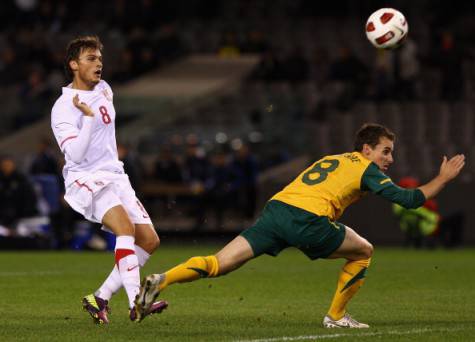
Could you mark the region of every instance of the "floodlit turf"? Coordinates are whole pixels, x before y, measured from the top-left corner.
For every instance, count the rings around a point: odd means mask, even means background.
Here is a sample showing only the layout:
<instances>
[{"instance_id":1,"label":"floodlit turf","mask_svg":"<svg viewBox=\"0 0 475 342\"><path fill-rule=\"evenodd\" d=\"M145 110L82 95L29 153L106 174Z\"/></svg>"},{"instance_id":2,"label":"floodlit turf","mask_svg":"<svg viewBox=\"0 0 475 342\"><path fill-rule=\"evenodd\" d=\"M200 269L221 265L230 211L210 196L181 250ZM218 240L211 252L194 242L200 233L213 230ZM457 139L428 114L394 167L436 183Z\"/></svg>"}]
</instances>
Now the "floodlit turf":
<instances>
[{"instance_id":1,"label":"floodlit turf","mask_svg":"<svg viewBox=\"0 0 475 342\"><path fill-rule=\"evenodd\" d=\"M0 253L0 278L1 302L0 341L18 340L71 341L129 341L133 340L148 341L305 341L320 339L346 341L362 340L459 341L473 340L475 332L475 249L423 251L377 248L365 285L351 304L350 311L357 319L370 324L372 328L363 330L329 330L321 328L321 322L332 296L341 260L311 262L296 250L286 250L277 259L265 256L253 261L236 272L224 277L171 286L161 296L171 304L163 314L146 318L141 324L128 322L126 297L122 290L112 301L111 325L95 326L88 315L81 310L81 297L96 289L112 265L113 257L109 253L35 252ZM142 274L165 269L193 255L205 255L215 251L216 247L208 245L203 247L163 247L151 260Z\"/></svg>"}]
</instances>

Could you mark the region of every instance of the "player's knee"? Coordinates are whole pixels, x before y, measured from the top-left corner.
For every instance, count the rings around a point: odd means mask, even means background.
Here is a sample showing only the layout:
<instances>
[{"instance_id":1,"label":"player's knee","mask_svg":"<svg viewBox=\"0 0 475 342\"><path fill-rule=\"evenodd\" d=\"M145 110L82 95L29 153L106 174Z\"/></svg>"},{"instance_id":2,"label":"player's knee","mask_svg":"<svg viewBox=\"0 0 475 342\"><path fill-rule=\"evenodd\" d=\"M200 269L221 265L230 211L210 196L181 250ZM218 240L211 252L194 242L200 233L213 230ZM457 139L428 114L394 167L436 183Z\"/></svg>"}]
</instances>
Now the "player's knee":
<instances>
[{"instance_id":1,"label":"player's knee","mask_svg":"<svg viewBox=\"0 0 475 342\"><path fill-rule=\"evenodd\" d=\"M373 245L367 241L366 240L364 246L362 249L362 254L364 258L368 259L372 257L374 249Z\"/></svg>"},{"instance_id":2,"label":"player's knee","mask_svg":"<svg viewBox=\"0 0 475 342\"><path fill-rule=\"evenodd\" d=\"M359 244L357 251L357 259L354 260L362 260L371 258L373 253L373 245L366 240L367 239L362 239Z\"/></svg>"},{"instance_id":3,"label":"player's knee","mask_svg":"<svg viewBox=\"0 0 475 342\"><path fill-rule=\"evenodd\" d=\"M150 246L152 250L153 253L160 245L160 240L158 236L154 236L156 237L151 241Z\"/></svg>"},{"instance_id":4,"label":"player's knee","mask_svg":"<svg viewBox=\"0 0 475 342\"><path fill-rule=\"evenodd\" d=\"M150 237L146 240L147 241L141 242L141 247L150 254L151 254L158 248L160 244L160 240L158 236L156 235L154 235Z\"/></svg>"}]
</instances>

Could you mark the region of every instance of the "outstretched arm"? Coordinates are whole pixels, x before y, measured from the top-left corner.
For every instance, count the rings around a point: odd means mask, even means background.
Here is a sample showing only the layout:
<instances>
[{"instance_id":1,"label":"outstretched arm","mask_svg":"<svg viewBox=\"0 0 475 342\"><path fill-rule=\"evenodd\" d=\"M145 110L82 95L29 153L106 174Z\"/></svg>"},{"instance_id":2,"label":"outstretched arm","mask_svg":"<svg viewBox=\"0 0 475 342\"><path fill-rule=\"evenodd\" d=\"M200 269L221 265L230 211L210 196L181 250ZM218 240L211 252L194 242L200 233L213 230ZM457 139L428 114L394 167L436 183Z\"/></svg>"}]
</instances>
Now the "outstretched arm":
<instances>
[{"instance_id":1,"label":"outstretched arm","mask_svg":"<svg viewBox=\"0 0 475 342\"><path fill-rule=\"evenodd\" d=\"M371 163L363 175L361 186L361 190L365 191L369 191L382 197L394 203L396 203L407 209L417 208L423 205L426 199L423 193L420 189L405 189L398 186L392 182L392 180L379 169L375 163Z\"/></svg>"},{"instance_id":2,"label":"outstretched arm","mask_svg":"<svg viewBox=\"0 0 475 342\"><path fill-rule=\"evenodd\" d=\"M444 187L448 182L457 177L457 176L465 164L465 157L462 153L453 157L449 161L446 156L444 156L440 169L439 173L436 177L426 184L419 187L419 188L423 193L427 200L428 199L435 197Z\"/></svg>"}]
</instances>

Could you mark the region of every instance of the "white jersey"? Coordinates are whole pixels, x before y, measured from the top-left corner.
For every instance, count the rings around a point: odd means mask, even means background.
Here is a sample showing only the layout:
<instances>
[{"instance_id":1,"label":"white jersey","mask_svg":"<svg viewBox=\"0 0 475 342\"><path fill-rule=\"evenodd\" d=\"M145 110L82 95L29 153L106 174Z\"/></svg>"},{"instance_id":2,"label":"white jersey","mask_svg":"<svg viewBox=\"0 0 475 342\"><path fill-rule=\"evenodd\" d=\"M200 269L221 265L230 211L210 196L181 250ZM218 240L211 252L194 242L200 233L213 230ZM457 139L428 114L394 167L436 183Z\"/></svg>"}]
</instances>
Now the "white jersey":
<instances>
[{"instance_id":1,"label":"white jersey","mask_svg":"<svg viewBox=\"0 0 475 342\"><path fill-rule=\"evenodd\" d=\"M66 186L85 176L98 171L107 171L115 173L124 173L123 164L118 158L115 131L115 120L116 114L113 102L113 94L109 85L102 79L92 91L72 89L70 85L62 88L62 94L54 104L51 115L51 126L58 144L65 157L66 162L63 169L63 175ZM86 117L73 103L73 97L78 94L80 102L86 103L94 113L94 117Z\"/></svg>"}]
</instances>

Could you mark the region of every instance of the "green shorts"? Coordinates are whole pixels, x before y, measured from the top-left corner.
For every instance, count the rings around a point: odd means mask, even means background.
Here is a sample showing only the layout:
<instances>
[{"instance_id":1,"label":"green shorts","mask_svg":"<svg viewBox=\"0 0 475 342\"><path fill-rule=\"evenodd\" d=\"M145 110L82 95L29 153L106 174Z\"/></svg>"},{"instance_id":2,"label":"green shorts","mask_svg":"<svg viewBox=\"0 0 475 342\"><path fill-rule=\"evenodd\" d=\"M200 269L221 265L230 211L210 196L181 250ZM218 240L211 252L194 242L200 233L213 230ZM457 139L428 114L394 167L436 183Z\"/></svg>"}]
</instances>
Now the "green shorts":
<instances>
[{"instance_id":1,"label":"green shorts","mask_svg":"<svg viewBox=\"0 0 475 342\"><path fill-rule=\"evenodd\" d=\"M282 250L290 246L298 248L312 260L319 258L325 258L332 254L342 243L345 237L345 226L340 223L330 221L328 217L324 216L320 216L276 200L271 200L266 205L261 215L253 226L247 229L240 234L249 242L253 250L255 257L265 253L276 257Z\"/></svg>"}]
</instances>

